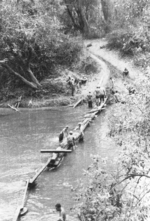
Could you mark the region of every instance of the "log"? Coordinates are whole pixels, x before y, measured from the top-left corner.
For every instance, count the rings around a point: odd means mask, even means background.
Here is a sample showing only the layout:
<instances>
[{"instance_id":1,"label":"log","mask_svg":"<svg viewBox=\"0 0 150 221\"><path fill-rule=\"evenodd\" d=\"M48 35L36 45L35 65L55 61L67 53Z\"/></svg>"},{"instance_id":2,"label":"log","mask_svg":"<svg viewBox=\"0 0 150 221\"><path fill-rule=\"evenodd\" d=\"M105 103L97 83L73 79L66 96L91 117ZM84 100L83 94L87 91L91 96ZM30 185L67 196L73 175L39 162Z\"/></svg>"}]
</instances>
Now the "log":
<instances>
[{"instance_id":1,"label":"log","mask_svg":"<svg viewBox=\"0 0 150 221\"><path fill-rule=\"evenodd\" d=\"M29 184L29 180L28 179L25 187L23 198L22 201L21 206L18 207L14 218L13 221L17 221L20 215L23 215L28 211L27 208L24 207L24 206L26 202L26 197Z\"/></svg>"},{"instance_id":2,"label":"log","mask_svg":"<svg viewBox=\"0 0 150 221\"><path fill-rule=\"evenodd\" d=\"M91 121L91 116L90 118L86 118L82 123L81 130L84 132L86 128L87 128Z\"/></svg>"},{"instance_id":3,"label":"log","mask_svg":"<svg viewBox=\"0 0 150 221\"><path fill-rule=\"evenodd\" d=\"M48 165L50 162L51 158L49 158L42 168L38 171L32 179L30 179L29 184L30 185L32 185L38 177Z\"/></svg>"},{"instance_id":4,"label":"log","mask_svg":"<svg viewBox=\"0 0 150 221\"><path fill-rule=\"evenodd\" d=\"M41 149L40 152L43 153L71 153L72 151L73 150L68 150L64 149L60 150L54 149Z\"/></svg>"},{"instance_id":5,"label":"log","mask_svg":"<svg viewBox=\"0 0 150 221\"><path fill-rule=\"evenodd\" d=\"M98 109L99 108L94 108L96 109L93 109L88 112L89 114L92 113L96 112Z\"/></svg>"},{"instance_id":6,"label":"log","mask_svg":"<svg viewBox=\"0 0 150 221\"><path fill-rule=\"evenodd\" d=\"M16 108L13 106L9 104L8 105L9 107L14 110L18 112L19 111L18 108Z\"/></svg>"},{"instance_id":7,"label":"log","mask_svg":"<svg viewBox=\"0 0 150 221\"><path fill-rule=\"evenodd\" d=\"M13 221L18 221L18 220L20 213L21 208L19 207L18 207L14 218Z\"/></svg>"},{"instance_id":8,"label":"log","mask_svg":"<svg viewBox=\"0 0 150 221\"><path fill-rule=\"evenodd\" d=\"M21 209L22 207L23 209L26 202L26 197L29 184L29 180L28 179L25 187L22 203L21 205Z\"/></svg>"},{"instance_id":9,"label":"log","mask_svg":"<svg viewBox=\"0 0 150 221\"><path fill-rule=\"evenodd\" d=\"M106 106L107 97L102 104L96 108L93 109L88 112L89 113L93 113L98 112L105 109L104 106Z\"/></svg>"},{"instance_id":10,"label":"log","mask_svg":"<svg viewBox=\"0 0 150 221\"><path fill-rule=\"evenodd\" d=\"M79 100L74 104L73 108L76 108L83 100L83 98Z\"/></svg>"},{"instance_id":11,"label":"log","mask_svg":"<svg viewBox=\"0 0 150 221\"><path fill-rule=\"evenodd\" d=\"M93 45L90 43L86 45L88 46L86 47L91 47Z\"/></svg>"}]
</instances>

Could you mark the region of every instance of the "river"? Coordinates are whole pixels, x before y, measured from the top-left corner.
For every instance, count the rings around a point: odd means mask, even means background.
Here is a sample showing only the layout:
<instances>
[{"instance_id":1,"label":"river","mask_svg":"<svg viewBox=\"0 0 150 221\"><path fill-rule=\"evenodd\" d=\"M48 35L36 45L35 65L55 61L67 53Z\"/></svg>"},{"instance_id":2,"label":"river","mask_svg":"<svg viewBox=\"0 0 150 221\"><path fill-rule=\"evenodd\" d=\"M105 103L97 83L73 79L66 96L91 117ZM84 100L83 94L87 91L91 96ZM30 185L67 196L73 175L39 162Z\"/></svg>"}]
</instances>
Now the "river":
<instances>
[{"instance_id":1,"label":"river","mask_svg":"<svg viewBox=\"0 0 150 221\"><path fill-rule=\"evenodd\" d=\"M47 161L49 154L41 154L39 149L48 148L55 148L58 143L58 134L64 126L68 125L70 129L73 129L79 122L83 120L83 116L87 109L86 107L82 107L74 109L70 107L65 107L61 108L23 110L19 113L8 109L1 109L0 112L0 191L0 221L8 221L13 219L17 207L21 201L23 195L23 191L25 187L25 181L35 175L35 171L38 169ZM107 127L107 115L104 111L91 125L85 132L85 142L82 144L78 144L76 150L72 153L67 155L59 168L51 172L45 170L37 180L37 185L34 191L30 191L28 197L26 205L30 211L20 220L27 221L51 221L46 218L57 202L61 203L65 208L69 215L71 212L71 208L75 205L70 186L76 186L79 179L83 179L83 169L86 169L92 161L91 158L91 154L99 154L101 158L106 157L110 159L108 167L109 171L112 167L112 159L116 156L118 151L112 143L110 139L106 137Z\"/></svg>"}]
</instances>

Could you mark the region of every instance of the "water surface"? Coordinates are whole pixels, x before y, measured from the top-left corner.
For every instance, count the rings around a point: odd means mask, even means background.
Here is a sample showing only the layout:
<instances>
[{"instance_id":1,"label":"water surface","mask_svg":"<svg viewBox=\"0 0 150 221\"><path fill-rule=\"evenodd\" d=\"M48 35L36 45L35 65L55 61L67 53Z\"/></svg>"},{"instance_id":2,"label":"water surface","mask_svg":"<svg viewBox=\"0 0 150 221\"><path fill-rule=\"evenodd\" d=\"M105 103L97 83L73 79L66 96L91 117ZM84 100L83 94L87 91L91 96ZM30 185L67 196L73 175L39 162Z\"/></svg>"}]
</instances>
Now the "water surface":
<instances>
[{"instance_id":1,"label":"water surface","mask_svg":"<svg viewBox=\"0 0 150 221\"><path fill-rule=\"evenodd\" d=\"M48 148L55 148L58 144L58 134L64 126L68 125L71 130L77 125L77 123L83 120L83 114L88 109L85 107L75 109L63 107L63 108L56 109L58 108L38 110L40 109L30 110L23 110L19 113L8 109L4 110L0 110L0 188L0 214L1 220L6 221L12 220L14 216L17 207L21 202L23 195L23 191L25 187L25 182L28 178L32 178L37 170L47 161L49 154L41 154L39 149ZM37 186L34 191L29 192L29 194L26 206L28 207L29 211L21 220L28 221L52 221L46 218L50 213L56 203L60 202L65 208L68 214L70 213L70 209L75 205L70 186L76 186L79 179L83 179L83 169L87 168L91 162L91 154L98 154L102 157L108 157L112 159L116 156L116 150L114 146L108 138L106 138L107 124L107 114L103 113L95 120L87 130L85 134L85 142L77 146L76 150L72 153L66 156L62 164L58 169L51 172L47 171L43 172L37 180ZM107 168L111 170L111 160Z\"/></svg>"}]
</instances>

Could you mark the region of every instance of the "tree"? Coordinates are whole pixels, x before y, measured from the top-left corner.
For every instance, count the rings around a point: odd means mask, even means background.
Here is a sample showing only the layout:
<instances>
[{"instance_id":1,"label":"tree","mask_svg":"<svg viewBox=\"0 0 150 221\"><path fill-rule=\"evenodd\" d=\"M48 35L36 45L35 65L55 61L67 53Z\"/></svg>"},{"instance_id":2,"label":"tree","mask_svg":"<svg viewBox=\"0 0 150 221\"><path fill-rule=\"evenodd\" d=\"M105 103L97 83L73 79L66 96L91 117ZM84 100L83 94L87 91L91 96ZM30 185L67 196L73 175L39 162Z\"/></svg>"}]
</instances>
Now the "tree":
<instances>
[{"instance_id":1,"label":"tree","mask_svg":"<svg viewBox=\"0 0 150 221\"><path fill-rule=\"evenodd\" d=\"M90 33L90 27L89 22L90 16L89 16L91 8L93 10L92 6L97 5L97 1L96 0L91 2L92 1L86 0L64 0L65 6L66 6L66 10L72 22L73 26L76 30L80 30L83 34L88 36Z\"/></svg>"},{"instance_id":2,"label":"tree","mask_svg":"<svg viewBox=\"0 0 150 221\"><path fill-rule=\"evenodd\" d=\"M40 81L47 76L53 72L56 63L61 64L68 62L72 62L75 57L80 50L77 44L72 44L72 40L68 39L68 37L61 33L61 24L57 15L58 14L57 10L59 6L59 1L47 3L46 1L37 4L35 2L33 11L32 5L27 5L30 6L26 8L19 2L19 7L14 3L8 1L2 3L0 10L1 27L0 38L0 42L1 54L0 59L4 59L7 58L7 62L1 64L3 71L9 73L9 78L17 81L22 82L32 88L35 89L42 87ZM48 4L52 3L51 7L47 8ZM61 53L64 49L65 46L65 53Z\"/></svg>"}]
</instances>

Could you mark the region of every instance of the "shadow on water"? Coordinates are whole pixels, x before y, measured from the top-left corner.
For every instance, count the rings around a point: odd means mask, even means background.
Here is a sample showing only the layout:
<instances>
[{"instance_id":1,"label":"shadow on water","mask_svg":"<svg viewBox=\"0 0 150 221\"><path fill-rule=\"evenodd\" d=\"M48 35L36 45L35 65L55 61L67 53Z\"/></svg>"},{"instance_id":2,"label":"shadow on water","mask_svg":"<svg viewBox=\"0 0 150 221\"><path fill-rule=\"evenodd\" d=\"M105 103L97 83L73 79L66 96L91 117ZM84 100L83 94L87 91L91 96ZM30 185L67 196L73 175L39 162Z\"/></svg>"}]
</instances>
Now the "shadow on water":
<instances>
[{"instance_id":1,"label":"shadow on water","mask_svg":"<svg viewBox=\"0 0 150 221\"><path fill-rule=\"evenodd\" d=\"M6 118L0 118L0 169L0 201L1 205L0 212L0 216L3 221L12 220L17 206L21 201L25 184L25 180L34 176L35 172L39 169L48 158L49 154L41 154L39 149L46 148L55 148L58 144L58 134L64 126L68 125L71 130L77 125L77 123L83 120L83 116L87 109L86 107L76 109L68 108L36 110L25 110L20 114L14 113ZM27 203L29 211L25 217L21 218L21 220L29 221L41 221L45 219L50 212L51 209L54 209L54 205L59 202L64 206L68 214L75 203L72 197L71 186L76 186L79 179L83 177L83 170L87 168L91 162L91 154L99 154L102 158L107 157L111 159L116 155L114 147L111 142L106 136L107 128L107 114L103 113L90 125L85 134L85 142L77 146L76 150L72 153L67 155L59 168L53 171L44 171L38 179L36 188L30 192ZM112 168L112 161L108 166L108 170Z\"/></svg>"}]
</instances>

